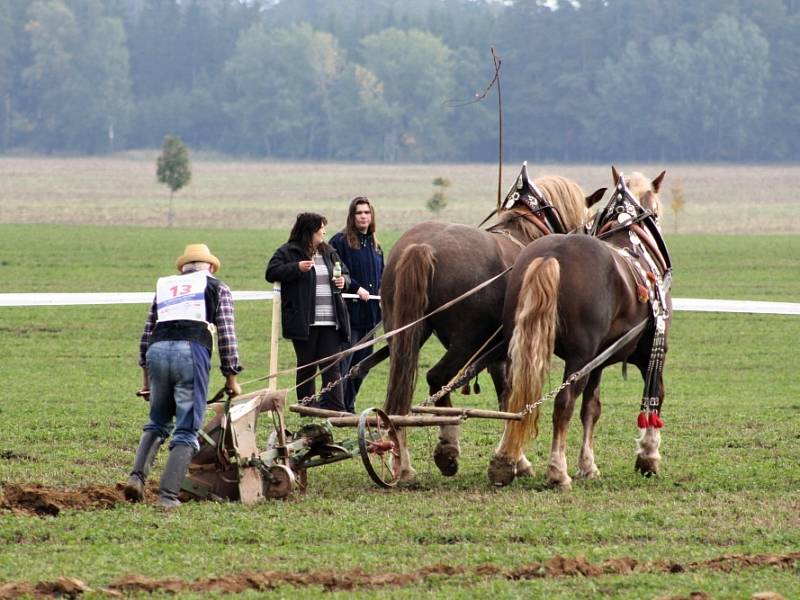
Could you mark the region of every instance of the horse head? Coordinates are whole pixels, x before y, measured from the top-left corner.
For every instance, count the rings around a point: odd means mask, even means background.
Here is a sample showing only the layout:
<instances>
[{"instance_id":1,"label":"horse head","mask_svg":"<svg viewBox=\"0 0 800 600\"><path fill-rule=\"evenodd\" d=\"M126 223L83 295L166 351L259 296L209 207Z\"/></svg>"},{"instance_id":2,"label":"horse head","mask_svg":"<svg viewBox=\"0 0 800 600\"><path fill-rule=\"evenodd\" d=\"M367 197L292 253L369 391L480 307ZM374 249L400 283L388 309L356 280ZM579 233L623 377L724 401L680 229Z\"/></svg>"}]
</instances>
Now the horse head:
<instances>
[{"instance_id":1,"label":"horse head","mask_svg":"<svg viewBox=\"0 0 800 600\"><path fill-rule=\"evenodd\" d=\"M592 236L606 237L619 230L627 230L635 226L641 227L650 235L658 252L663 257L665 269L671 267L670 257L658 221L662 204L657 194L666 171L662 171L654 180L650 181L641 173L635 172L630 178L626 178L612 166L612 175L615 187L614 192L605 208L596 215L589 232Z\"/></svg>"},{"instance_id":2,"label":"horse head","mask_svg":"<svg viewBox=\"0 0 800 600\"><path fill-rule=\"evenodd\" d=\"M651 212L657 224L663 214L662 205L659 195L660 188L666 173L664 169L656 178L649 180L646 176L639 172L633 172L629 177L625 178L625 182L632 195L637 199L639 204L645 209ZM612 165L612 177L615 187L622 176L622 174Z\"/></svg>"}]
</instances>

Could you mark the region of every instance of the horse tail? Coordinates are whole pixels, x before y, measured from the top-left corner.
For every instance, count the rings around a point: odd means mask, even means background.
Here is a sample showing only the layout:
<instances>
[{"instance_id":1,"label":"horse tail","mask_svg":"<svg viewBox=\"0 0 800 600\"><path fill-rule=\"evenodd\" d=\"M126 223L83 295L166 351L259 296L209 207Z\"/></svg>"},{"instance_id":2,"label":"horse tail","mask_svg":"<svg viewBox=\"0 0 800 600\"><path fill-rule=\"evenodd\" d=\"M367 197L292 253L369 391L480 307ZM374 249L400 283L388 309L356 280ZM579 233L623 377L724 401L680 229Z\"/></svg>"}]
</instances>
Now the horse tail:
<instances>
[{"instance_id":1,"label":"horse tail","mask_svg":"<svg viewBox=\"0 0 800 600\"><path fill-rule=\"evenodd\" d=\"M508 400L508 411L519 413L540 400L544 381L549 369L555 342L557 323L557 305L560 276L560 266L557 259L538 257L526 268L519 294L512 337L509 346L511 388ZM537 405L527 413L522 421L508 421L505 442L509 456L519 456L528 440L538 435L539 406Z\"/></svg>"},{"instance_id":2,"label":"horse tail","mask_svg":"<svg viewBox=\"0 0 800 600\"><path fill-rule=\"evenodd\" d=\"M429 303L429 289L435 270L435 258L434 249L430 244L410 244L402 252L395 268L394 297L388 304L388 314L384 315L391 329L396 329L419 319L424 315ZM419 354L425 323L420 323L396 335L389 340L391 354L385 407L389 414L408 414L412 400L417 378Z\"/></svg>"}]
</instances>

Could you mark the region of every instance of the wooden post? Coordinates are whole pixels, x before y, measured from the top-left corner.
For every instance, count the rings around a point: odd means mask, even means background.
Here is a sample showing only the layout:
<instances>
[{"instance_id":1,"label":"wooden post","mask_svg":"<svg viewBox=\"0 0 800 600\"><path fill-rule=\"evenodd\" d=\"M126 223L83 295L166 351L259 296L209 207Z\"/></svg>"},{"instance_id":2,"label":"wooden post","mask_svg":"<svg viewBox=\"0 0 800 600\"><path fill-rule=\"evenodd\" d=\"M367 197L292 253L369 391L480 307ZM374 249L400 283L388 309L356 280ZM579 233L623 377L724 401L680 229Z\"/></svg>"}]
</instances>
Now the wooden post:
<instances>
[{"instance_id":1,"label":"wooden post","mask_svg":"<svg viewBox=\"0 0 800 600\"><path fill-rule=\"evenodd\" d=\"M273 287L271 327L270 340L269 375L278 372L278 356L279 346L281 309L281 287L279 282L275 282ZM268 389L274 391L278 389L278 384L277 377L273 377L269 380Z\"/></svg>"}]
</instances>

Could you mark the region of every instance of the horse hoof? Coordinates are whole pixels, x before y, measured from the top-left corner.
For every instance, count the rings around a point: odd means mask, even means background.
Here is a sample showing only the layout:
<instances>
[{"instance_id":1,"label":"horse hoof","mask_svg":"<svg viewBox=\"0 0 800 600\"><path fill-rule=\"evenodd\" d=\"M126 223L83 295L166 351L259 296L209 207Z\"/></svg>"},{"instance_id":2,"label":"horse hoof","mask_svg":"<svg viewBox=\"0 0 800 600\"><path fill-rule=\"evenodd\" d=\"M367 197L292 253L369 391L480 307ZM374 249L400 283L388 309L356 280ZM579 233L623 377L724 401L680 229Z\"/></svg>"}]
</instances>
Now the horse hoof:
<instances>
[{"instance_id":1,"label":"horse hoof","mask_svg":"<svg viewBox=\"0 0 800 600\"><path fill-rule=\"evenodd\" d=\"M600 478L600 471L595 467L587 470L579 470L575 475L576 478L582 479L586 479L591 480Z\"/></svg>"},{"instance_id":2,"label":"horse hoof","mask_svg":"<svg viewBox=\"0 0 800 600\"><path fill-rule=\"evenodd\" d=\"M422 489L422 484L416 479L410 479L408 480L402 480L398 481L396 488L404 490L418 490Z\"/></svg>"},{"instance_id":3,"label":"horse hoof","mask_svg":"<svg viewBox=\"0 0 800 600\"><path fill-rule=\"evenodd\" d=\"M398 477L398 484L412 484L416 481L416 477L417 473L415 469L411 467L407 467L409 468L402 469Z\"/></svg>"},{"instance_id":4,"label":"horse hoof","mask_svg":"<svg viewBox=\"0 0 800 600\"><path fill-rule=\"evenodd\" d=\"M534 470L532 465L530 461L523 455L516 463L516 477L532 477L534 474Z\"/></svg>"},{"instance_id":5,"label":"horse hoof","mask_svg":"<svg viewBox=\"0 0 800 600\"><path fill-rule=\"evenodd\" d=\"M511 459L504 457L494 456L491 461L488 470L489 483L496 487L502 487L510 484L514 479L516 475L516 463Z\"/></svg>"},{"instance_id":6,"label":"horse hoof","mask_svg":"<svg viewBox=\"0 0 800 600\"><path fill-rule=\"evenodd\" d=\"M459 455L459 451L457 447L450 445L437 445L434 455L434 462L442 474L449 477L457 474L459 467L458 459Z\"/></svg>"},{"instance_id":7,"label":"horse hoof","mask_svg":"<svg viewBox=\"0 0 800 600\"><path fill-rule=\"evenodd\" d=\"M635 470L647 478L658 474L659 468L659 461L655 459L637 456L635 466Z\"/></svg>"},{"instance_id":8,"label":"horse hoof","mask_svg":"<svg viewBox=\"0 0 800 600\"><path fill-rule=\"evenodd\" d=\"M570 477L569 479L565 480L548 480L547 485L551 488L560 491L570 491L572 486L572 481Z\"/></svg>"},{"instance_id":9,"label":"horse hoof","mask_svg":"<svg viewBox=\"0 0 800 600\"><path fill-rule=\"evenodd\" d=\"M571 477L562 471L558 470L549 470L546 479L548 487L565 491L571 489L572 479Z\"/></svg>"}]
</instances>

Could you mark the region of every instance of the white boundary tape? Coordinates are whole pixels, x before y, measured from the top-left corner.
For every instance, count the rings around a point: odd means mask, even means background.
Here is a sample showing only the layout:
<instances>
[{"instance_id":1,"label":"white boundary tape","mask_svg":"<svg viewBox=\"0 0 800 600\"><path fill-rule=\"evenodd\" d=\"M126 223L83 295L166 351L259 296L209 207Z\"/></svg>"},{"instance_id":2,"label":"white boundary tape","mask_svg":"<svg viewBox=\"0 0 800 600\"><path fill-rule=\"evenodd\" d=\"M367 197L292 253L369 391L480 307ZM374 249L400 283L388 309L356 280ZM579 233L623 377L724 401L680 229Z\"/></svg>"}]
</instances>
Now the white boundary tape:
<instances>
[{"instance_id":1,"label":"white boundary tape","mask_svg":"<svg viewBox=\"0 0 800 600\"><path fill-rule=\"evenodd\" d=\"M748 301L713 299L673 298L673 309L680 311L713 312L750 313L785 315L800 315L800 303L756 301Z\"/></svg>"},{"instance_id":2,"label":"white boundary tape","mask_svg":"<svg viewBox=\"0 0 800 600\"><path fill-rule=\"evenodd\" d=\"M143 304L150 304L153 299L153 292L110 293L12 293L0 294L0 307L64 306L79 305ZM673 298L673 309L679 311L747 313L789 315L800 315L800 303L682 298ZM274 295L272 291L233 291L234 301L263 300L271 300ZM356 294L342 294L346 298L357 298ZM379 296L370 296L371 299L379 299Z\"/></svg>"}]
</instances>

